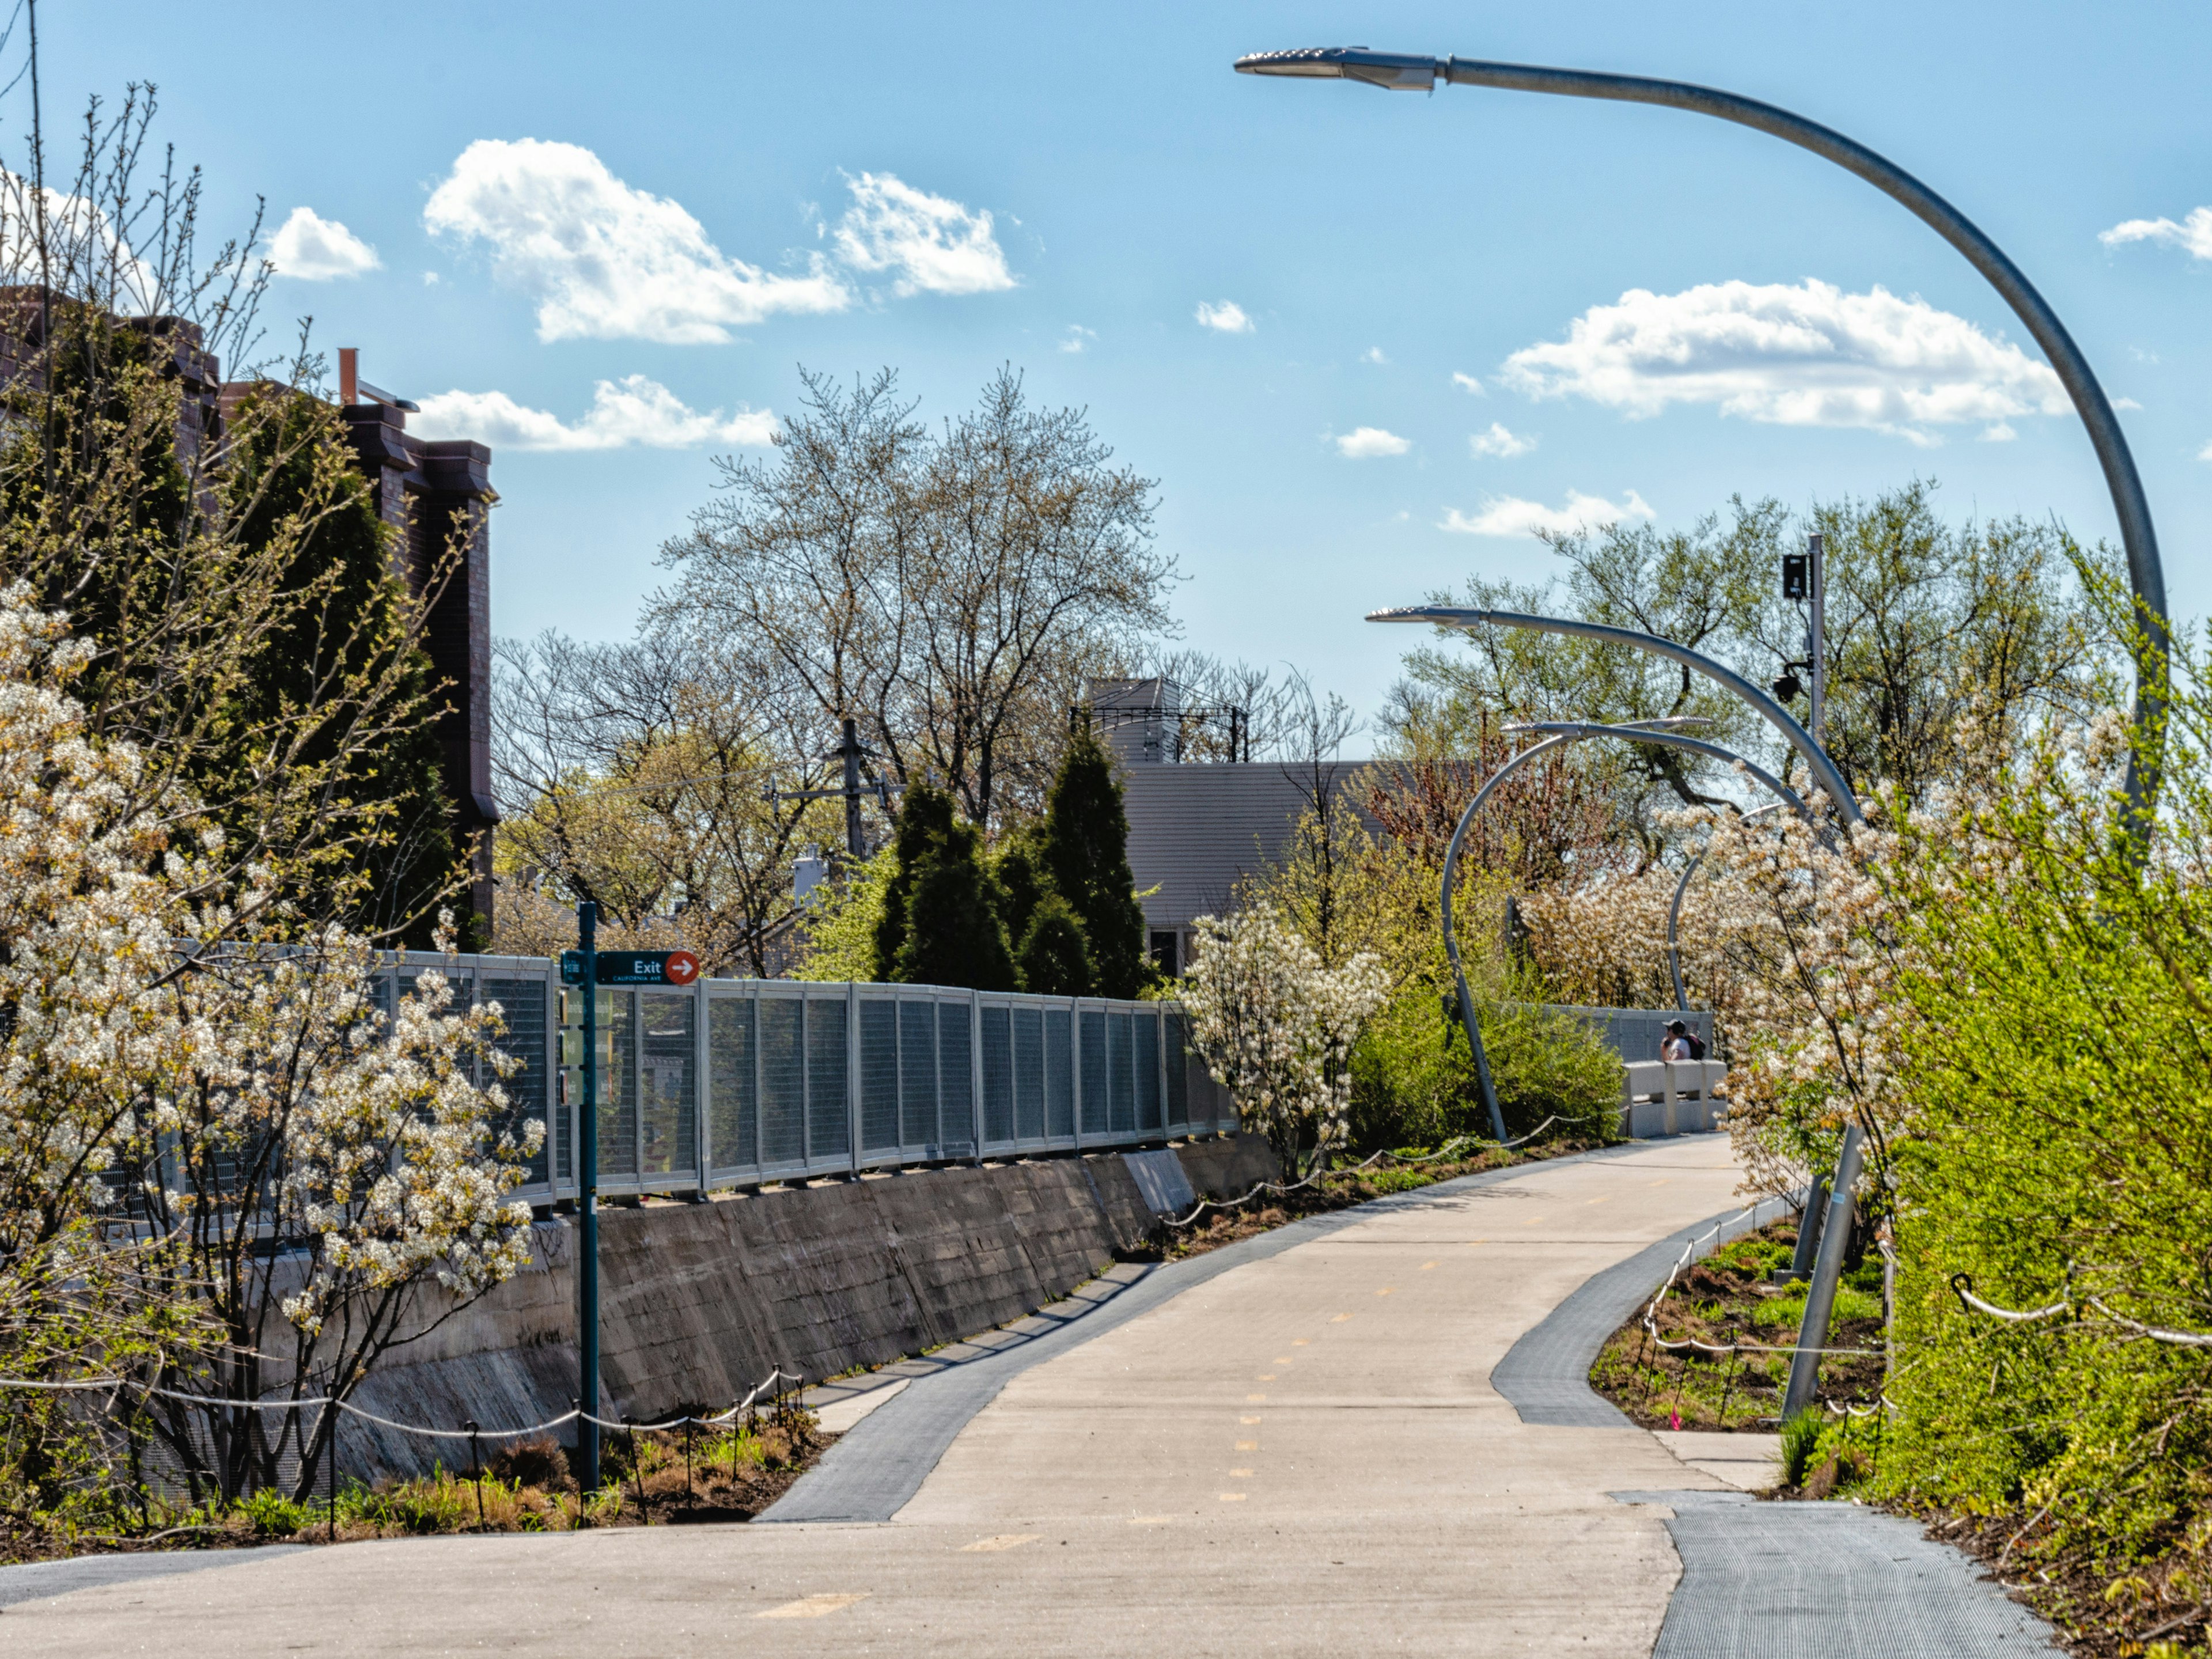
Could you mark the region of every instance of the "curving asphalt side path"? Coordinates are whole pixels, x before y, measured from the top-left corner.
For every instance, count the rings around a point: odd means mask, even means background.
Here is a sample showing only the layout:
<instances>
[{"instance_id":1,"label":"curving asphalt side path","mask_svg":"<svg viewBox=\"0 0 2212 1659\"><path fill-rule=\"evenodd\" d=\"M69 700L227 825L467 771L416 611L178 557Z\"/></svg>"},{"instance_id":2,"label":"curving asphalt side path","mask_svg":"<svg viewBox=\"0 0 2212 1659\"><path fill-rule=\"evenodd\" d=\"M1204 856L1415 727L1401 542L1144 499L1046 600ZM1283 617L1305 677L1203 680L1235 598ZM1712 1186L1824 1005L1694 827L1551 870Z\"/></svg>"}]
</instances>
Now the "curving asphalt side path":
<instances>
[{"instance_id":1,"label":"curving asphalt side path","mask_svg":"<svg viewBox=\"0 0 2212 1659\"><path fill-rule=\"evenodd\" d=\"M1591 1326L1602 1312L1575 1293L1728 1206L1736 1173L1720 1136L1652 1143L1457 1182L1322 1219L1097 1291L1089 1310L1029 1322L907 1385L860 1424L766 1524L362 1544L19 1601L0 1620L9 1656L278 1652L411 1655L484 1648L580 1655L958 1653L963 1659L1040 1655L1646 1654L1676 1637L1675 1606L1702 1581L1692 1523L1730 1511L1729 1493L1638 1429L1544 1422L1523 1389L1557 1389L1575 1317ZM1805 1652L1896 1651L1820 1642Z\"/></svg>"}]
</instances>

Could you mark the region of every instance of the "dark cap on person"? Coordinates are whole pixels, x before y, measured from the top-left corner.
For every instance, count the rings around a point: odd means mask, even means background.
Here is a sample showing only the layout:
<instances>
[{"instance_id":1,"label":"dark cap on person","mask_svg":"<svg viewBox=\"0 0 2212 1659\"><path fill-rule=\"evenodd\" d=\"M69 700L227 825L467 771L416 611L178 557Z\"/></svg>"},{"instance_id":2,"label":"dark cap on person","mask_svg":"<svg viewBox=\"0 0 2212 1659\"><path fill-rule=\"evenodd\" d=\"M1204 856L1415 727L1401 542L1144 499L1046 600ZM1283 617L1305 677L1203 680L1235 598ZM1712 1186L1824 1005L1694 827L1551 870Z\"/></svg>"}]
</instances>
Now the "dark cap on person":
<instances>
[{"instance_id":1,"label":"dark cap on person","mask_svg":"<svg viewBox=\"0 0 2212 1659\"><path fill-rule=\"evenodd\" d=\"M1686 1027L1685 1022L1678 1018L1669 1022L1665 1029L1671 1034L1686 1034Z\"/></svg>"}]
</instances>

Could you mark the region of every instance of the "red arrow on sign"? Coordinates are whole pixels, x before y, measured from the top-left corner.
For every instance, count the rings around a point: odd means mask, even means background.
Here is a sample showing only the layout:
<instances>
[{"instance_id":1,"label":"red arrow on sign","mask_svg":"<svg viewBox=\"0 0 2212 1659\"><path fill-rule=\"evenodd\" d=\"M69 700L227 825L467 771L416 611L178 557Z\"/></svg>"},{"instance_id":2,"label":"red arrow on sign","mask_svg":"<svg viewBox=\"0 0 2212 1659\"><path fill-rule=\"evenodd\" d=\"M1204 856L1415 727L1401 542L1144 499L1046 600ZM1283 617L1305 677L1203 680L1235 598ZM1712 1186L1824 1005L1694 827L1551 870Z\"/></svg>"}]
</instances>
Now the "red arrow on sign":
<instances>
[{"instance_id":1,"label":"red arrow on sign","mask_svg":"<svg viewBox=\"0 0 2212 1659\"><path fill-rule=\"evenodd\" d=\"M696 955L687 951L676 951L667 954L664 970L667 982L677 987L687 986L695 981L701 970L701 964Z\"/></svg>"}]
</instances>

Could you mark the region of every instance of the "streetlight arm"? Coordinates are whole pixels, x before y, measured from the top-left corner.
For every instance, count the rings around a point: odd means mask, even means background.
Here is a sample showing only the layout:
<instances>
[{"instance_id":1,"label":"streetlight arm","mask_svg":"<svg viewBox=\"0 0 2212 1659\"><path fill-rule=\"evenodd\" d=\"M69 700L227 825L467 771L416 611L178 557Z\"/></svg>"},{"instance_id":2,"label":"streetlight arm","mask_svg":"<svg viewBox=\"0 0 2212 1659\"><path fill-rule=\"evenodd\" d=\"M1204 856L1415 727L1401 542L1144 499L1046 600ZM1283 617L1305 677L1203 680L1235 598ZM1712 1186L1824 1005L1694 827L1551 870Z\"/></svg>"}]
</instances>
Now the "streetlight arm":
<instances>
[{"instance_id":1,"label":"streetlight arm","mask_svg":"<svg viewBox=\"0 0 2212 1659\"><path fill-rule=\"evenodd\" d=\"M1353 79L1394 90L1431 90L1438 78L1448 83L1658 106L1703 114L1765 132L1830 161L1890 196L1944 238L1997 290L2048 358L2089 434L2112 495L2128 562L2141 644L2137 651L2134 726L2141 743L2130 759L2126 785L2138 847L2149 835L2148 814L2158 793L2167 688L2168 621L2162 566L2149 509L2132 455L2108 398L2073 337L2037 289L1994 242L1948 201L1887 158L1832 129L1771 104L1707 87L1664 80L1483 60L1376 52L1361 46L1255 53L1236 62L1238 71L1257 75Z\"/></svg>"},{"instance_id":2,"label":"streetlight arm","mask_svg":"<svg viewBox=\"0 0 2212 1659\"><path fill-rule=\"evenodd\" d=\"M1748 759L1721 745L1677 732L1654 729L1638 725L1613 725L1591 722L1541 721L1528 723L1522 729L1580 738L1609 737L1680 749L1739 767L1808 823L1818 827L1809 809L1799 796L1784 783Z\"/></svg>"},{"instance_id":3,"label":"streetlight arm","mask_svg":"<svg viewBox=\"0 0 2212 1659\"><path fill-rule=\"evenodd\" d=\"M1711 678L1743 700L1778 730L1807 762L1817 786L1827 793L1847 823L1864 821L1856 799L1832 759L1778 702L1747 679L1712 658L1662 637L1606 624L1469 607L1422 605L1382 609L1369 614L1370 622L1425 623L1464 629L1492 624L1594 639L1666 656Z\"/></svg>"}]
</instances>

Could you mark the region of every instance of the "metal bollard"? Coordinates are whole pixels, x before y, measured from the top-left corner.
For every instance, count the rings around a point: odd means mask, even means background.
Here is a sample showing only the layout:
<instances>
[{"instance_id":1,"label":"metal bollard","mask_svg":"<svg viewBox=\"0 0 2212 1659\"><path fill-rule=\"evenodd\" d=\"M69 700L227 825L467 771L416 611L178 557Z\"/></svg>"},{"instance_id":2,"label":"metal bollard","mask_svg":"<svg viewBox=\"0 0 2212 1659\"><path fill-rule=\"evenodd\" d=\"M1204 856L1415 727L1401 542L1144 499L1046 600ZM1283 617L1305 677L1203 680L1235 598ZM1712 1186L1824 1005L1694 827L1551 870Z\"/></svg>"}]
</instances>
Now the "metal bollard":
<instances>
[{"instance_id":1,"label":"metal bollard","mask_svg":"<svg viewBox=\"0 0 2212 1659\"><path fill-rule=\"evenodd\" d=\"M1826 1209L1817 1259L1791 1368L1783 1414L1785 1422L1812 1404L1817 1387L1820 1353L1826 1340L1850 1230L1852 1190L1860 1171L1863 1152L1863 1134L1856 1122L1847 1128Z\"/></svg>"},{"instance_id":2,"label":"metal bollard","mask_svg":"<svg viewBox=\"0 0 2212 1659\"><path fill-rule=\"evenodd\" d=\"M1792 1262L1785 1279L1777 1274L1781 1282L1795 1282L1807 1278L1814 1266L1829 1181L1826 1173L1815 1175L1811 1182L1799 1224Z\"/></svg>"}]
</instances>

